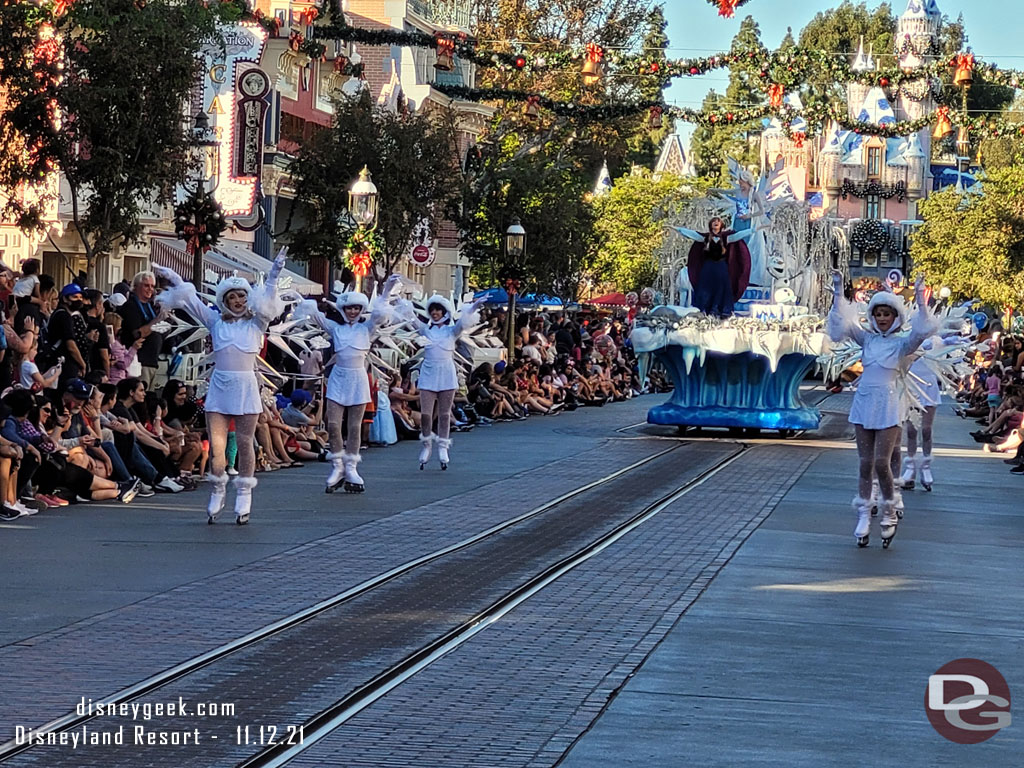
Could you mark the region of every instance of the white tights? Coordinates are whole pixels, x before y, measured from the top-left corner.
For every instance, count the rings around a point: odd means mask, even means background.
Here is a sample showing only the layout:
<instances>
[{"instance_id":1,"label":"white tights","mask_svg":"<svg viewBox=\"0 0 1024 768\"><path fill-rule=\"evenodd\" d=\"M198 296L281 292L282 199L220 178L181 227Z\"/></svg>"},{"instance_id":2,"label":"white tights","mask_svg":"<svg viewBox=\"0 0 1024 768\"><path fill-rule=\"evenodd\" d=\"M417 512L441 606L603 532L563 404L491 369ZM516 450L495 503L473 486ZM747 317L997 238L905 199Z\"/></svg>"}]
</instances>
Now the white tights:
<instances>
[{"instance_id":1,"label":"white tights","mask_svg":"<svg viewBox=\"0 0 1024 768\"><path fill-rule=\"evenodd\" d=\"M362 423L366 405L344 406L328 398L327 405L331 449L334 454L341 454L345 449L349 454L359 455L361 440ZM347 426L344 441L342 437L342 426L344 417L347 417Z\"/></svg>"},{"instance_id":2,"label":"white tights","mask_svg":"<svg viewBox=\"0 0 1024 768\"><path fill-rule=\"evenodd\" d=\"M857 446L859 457L859 496L864 499L870 499L872 494L872 479L877 476L883 499L891 502L894 498L894 468L899 466L899 450L901 431L899 425L883 429L875 430L867 429L859 425L855 425Z\"/></svg>"},{"instance_id":3,"label":"white tights","mask_svg":"<svg viewBox=\"0 0 1024 768\"><path fill-rule=\"evenodd\" d=\"M937 410L937 406L930 406L925 408L921 416L921 426L919 431L916 425L909 419L906 423L907 454L912 457L916 454L918 438L920 433L922 453L927 456L932 455L933 441L933 426Z\"/></svg>"},{"instance_id":4,"label":"white tights","mask_svg":"<svg viewBox=\"0 0 1024 768\"><path fill-rule=\"evenodd\" d=\"M255 414L235 416L208 412L206 418L210 441L210 452L211 470L214 475L223 476L226 469L226 446L230 423L234 418L238 458L238 476L250 478L254 476L255 468L255 453L254 436L259 416Z\"/></svg>"},{"instance_id":5,"label":"white tights","mask_svg":"<svg viewBox=\"0 0 1024 768\"><path fill-rule=\"evenodd\" d=\"M437 436L442 439L448 439L450 435L451 415L455 392L453 389L436 392L427 390L420 390L421 420L421 434L428 437L432 432L432 426L436 406L437 418Z\"/></svg>"}]
</instances>

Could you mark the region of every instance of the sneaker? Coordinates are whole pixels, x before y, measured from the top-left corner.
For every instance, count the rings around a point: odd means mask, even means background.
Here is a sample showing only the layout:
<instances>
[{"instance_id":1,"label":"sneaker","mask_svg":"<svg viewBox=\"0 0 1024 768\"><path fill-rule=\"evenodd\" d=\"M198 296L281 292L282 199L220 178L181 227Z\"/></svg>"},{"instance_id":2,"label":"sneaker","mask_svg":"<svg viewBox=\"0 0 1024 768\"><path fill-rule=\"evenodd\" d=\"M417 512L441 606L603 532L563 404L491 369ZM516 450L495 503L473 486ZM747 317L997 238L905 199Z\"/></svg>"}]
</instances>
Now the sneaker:
<instances>
[{"instance_id":1,"label":"sneaker","mask_svg":"<svg viewBox=\"0 0 1024 768\"><path fill-rule=\"evenodd\" d=\"M25 516L30 516L38 514L39 510L34 507L30 507L20 502L16 502L10 506L14 509L19 511Z\"/></svg>"},{"instance_id":2,"label":"sneaker","mask_svg":"<svg viewBox=\"0 0 1024 768\"><path fill-rule=\"evenodd\" d=\"M23 511L5 505L1 505L0 508L0 520L5 521L12 521L17 519L25 514Z\"/></svg>"},{"instance_id":3,"label":"sneaker","mask_svg":"<svg viewBox=\"0 0 1024 768\"><path fill-rule=\"evenodd\" d=\"M1010 472L1016 474L1024 474L1024 464L1011 468Z\"/></svg>"},{"instance_id":4,"label":"sneaker","mask_svg":"<svg viewBox=\"0 0 1024 768\"><path fill-rule=\"evenodd\" d=\"M37 494L36 499L46 504L50 508L57 508L69 506L70 502L57 496L44 494Z\"/></svg>"},{"instance_id":5,"label":"sneaker","mask_svg":"<svg viewBox=\"0 0 1024 768\"><path fill-rule=\"evenodd\" d=\"M140 481L140 486L137 495L138 497L145 498L151 497L155 495L155 490L150 486Z\"/></svg>"},{"instance_id":6,"label":"sneaker","mask_svg":"<svg viewBox=\"0 0 1024 768\"><path fill-rule=\"evenodd\" d=\"M226 469L226 474L230 476L234 476L238 475L238 470L233 467L231 467Z\"/></svg>"},{"instance_id":7,"label":"sneaker","mask_svg":"<svg viewBox=\"0 0 1024 768\"><path fill-rule=\"evenodd\" d=\"M129 504L138 495L142 481L135 479L119 484L119 493L118 498L122 503Z\"/></svg>"},{"instance_id":8,"label":"sneaker","mask_svg":"<svg viewBox=\"0 0 1024 768\"><path fill-rule=\"evenodd\" d=\"M165 477L159 482L155 484L154 489L158 491L169 493L178 493L185 489L169 477Z\"/></svg>"},{"instance_id":9,"label":"sneaker","mask_svg":"<svg viewBox=\"0 0 1024 768\"><path fill-rule=\"evenodd\" d=\"M23 497L18 501L24 507L38 511L41 511L48 508L46 504L37 500L32 497Z\"/></svg>"}]
</instances>

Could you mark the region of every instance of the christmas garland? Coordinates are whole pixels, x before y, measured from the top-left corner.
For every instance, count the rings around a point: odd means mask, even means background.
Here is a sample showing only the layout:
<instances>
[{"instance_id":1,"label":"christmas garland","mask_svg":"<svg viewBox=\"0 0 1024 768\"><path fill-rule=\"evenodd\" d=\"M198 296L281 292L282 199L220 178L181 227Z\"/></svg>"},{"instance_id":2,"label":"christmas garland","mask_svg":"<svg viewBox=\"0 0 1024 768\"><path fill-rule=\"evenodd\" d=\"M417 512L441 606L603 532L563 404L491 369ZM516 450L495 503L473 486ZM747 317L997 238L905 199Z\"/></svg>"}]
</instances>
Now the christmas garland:
<instances>
[{"instance_id":1,"label":"christmas garland","mask_svg":"<svg viewBox=\"0 0 1024 768\"><path fill-rule=\"evenodd\" d=\"M660 109L662 115L680 121L703 125L743 124L770 118L778 120L784 133L790 138L798 142L818 134L822 125L833 121L842 128L856 133L891 138L903 137L921 130L932 123L932 118L927 116L911 121L889 123L882 125L849 119L845 105L816 105L797 110L785 103L775 107L767 105L742 109L702 111L665 105L657 101L620 102L594 105L558 101L529 92L498 88L479 89L456 85L434 84L435 89L453 98L469 101L518 101L526 103L527 108L542 108L562 117L569 117L586 122L618 119ZM802 119L806 124L805 131L796 131L791 124Z\"/></svg>"},{"instance_id":2,"label":"christmas garland","mask_svg":"<svg viewBox=\"0 0 1024 768\"><path fill-rule=\"evenodd\" d=\"M841 198L845 199L850 196L861 199L871 196L876 196L883 199L889 199L896 197L898 202L903 202L906 197L906 184L900 181L893 185L883 185L878 180L873 180L863 183L857 183L845 178L840 191Z\"/></svg>"}]
</instances>

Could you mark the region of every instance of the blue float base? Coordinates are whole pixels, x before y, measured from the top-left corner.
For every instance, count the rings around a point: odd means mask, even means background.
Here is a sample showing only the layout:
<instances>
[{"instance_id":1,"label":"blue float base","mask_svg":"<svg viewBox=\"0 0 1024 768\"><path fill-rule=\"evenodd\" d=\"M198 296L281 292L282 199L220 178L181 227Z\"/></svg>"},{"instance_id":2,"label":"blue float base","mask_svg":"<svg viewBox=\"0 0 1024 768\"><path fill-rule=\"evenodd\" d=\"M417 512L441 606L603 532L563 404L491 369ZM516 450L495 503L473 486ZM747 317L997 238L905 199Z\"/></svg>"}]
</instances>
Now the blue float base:
<instances>
[{"instance_id":1,"label":"blue float base","mask_svg":"<svg viewBox=\"0 0 1024 768\"><path fill-rule=\"evenodd\" d=\"M703 362L693 358L695 350L688 349L686 356L691 358L691 365L688 371L682 347L673 345L656 353L658 360L664 364L675 385L670 401L650 409L647 420L650 424L702 427L752 428L778 430L814 430L820 425L821 415L818 410L806 405L800 397L800 385L817 360L813 355L791 354L782 357L775 372L770 370L767 358L748 352L730 355L707 352Z\"/></svg>"}]
</instances>

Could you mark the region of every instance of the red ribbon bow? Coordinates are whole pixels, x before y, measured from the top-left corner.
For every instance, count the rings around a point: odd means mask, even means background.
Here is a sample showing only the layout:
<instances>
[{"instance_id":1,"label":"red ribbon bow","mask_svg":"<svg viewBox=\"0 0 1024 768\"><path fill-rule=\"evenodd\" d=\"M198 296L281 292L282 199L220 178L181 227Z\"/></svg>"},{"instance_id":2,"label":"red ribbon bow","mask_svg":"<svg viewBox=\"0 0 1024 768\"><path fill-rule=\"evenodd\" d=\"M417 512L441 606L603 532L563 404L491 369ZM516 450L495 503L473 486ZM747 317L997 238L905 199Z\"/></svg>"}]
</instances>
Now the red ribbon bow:
<instances>
[{"instance_id":1,"label":"red ribbon bow","mask_svg":"<svg viewBox=\"0 0 1024 768\"><path fill-rule=\"evenodd\" d=\"M589 61L594 62L598 62L602 60L605 54L604 48L594 43L588 43L586 47L586 56Z\"/></svg>"},{"instance_id":2,"label":"red ribbon bow","mask_svg":"<svg viewBox=\"0 0 1024 768\"><path fill-rule=\"evenodd\" d=\"M368 251L357 251L351 254L350 260L352 271L356 276L361 278L367 275L372 264L372 257Z\"/></svg>"},{"instance_id":3,"label":"red ribbon bow","mask_svg":"<svg viewBox=\"0 0 1024 768\"><path fill-rule=\"evenodd\" d=\"M797 131L792 133L792 137L796 148L803 148L806 136L805 132Z\"/></svg>"},{"instance_id":4,"label":"red ribbon bow","mask_svg":"<svg viewBox=\"0 0 1024 768\"><path fill-rule=\"evenodd\" d=\"M454 40L446 37L438 36L436 45L438 54L446 53L450 56L454 54L455 46Z\"/></svg>"},{"instance_id":5,"label":"red ribbon bow","mask_svg":"<svg viewBox=\"0 0 1024 768\"><path fill-rule=\"evenodd\" d=\"M782 106L784 97L784 88L782 84L774 83L769 86L768 92L771 108L778 108Z\"/></svg>"},{"instance_id":6,"label":"red ribbon bow","mask_svg":"<svg viewBox=\"0 0 1024 768\"><path fill-rule=\"evenodd\" d=\"M53 13L55 18L59 18L67 13L74 1L75 0L56 0Z\"/></svg>"}]
</instances>

